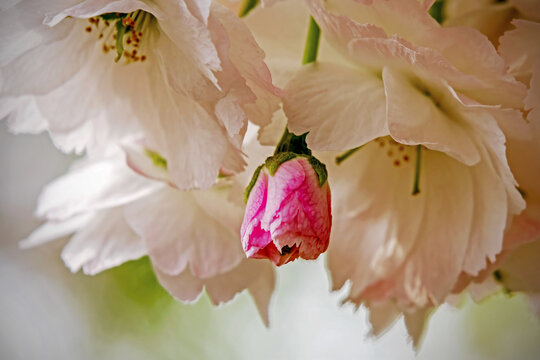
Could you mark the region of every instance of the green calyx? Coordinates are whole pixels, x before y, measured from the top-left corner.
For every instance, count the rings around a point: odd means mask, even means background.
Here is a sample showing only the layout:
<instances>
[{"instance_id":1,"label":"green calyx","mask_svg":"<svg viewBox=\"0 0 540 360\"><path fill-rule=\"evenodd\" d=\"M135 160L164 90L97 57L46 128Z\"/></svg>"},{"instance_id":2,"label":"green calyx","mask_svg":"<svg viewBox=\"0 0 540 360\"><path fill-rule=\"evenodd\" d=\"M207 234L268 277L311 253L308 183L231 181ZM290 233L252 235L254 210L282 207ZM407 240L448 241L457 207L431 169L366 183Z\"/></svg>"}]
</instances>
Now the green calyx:
<instances>
[{"instance_id":1,"label":"green calyx","mask_svg":"<svg viewBox=\"0 0 540 360\"><path fill-rule=\"evenodd\" d=\"M317 175L319 187L322 187L327 180L328 176L327 170L325 165L312 155L311 151L308 147L306 141L307 132L299 136L289 132L287 126L275 150L274 155L267 158L264 163L256 169L249 184L246 189L244 195L244 202L247 203L250 193L258 178L263 167L266 167L270 176L274 176L279 167L284 163L298 157L302 157L307 159Z\"/></svg>"},{"instance_id":2,"label":"green calyx","mask_svg":"<svg viewBox=\"0 0 540 360\"><path fill-rule=\"evenodd\" d=\"M246 188L244 194L244 203L247 203L250 193L255 184L264 165L265 164L263 164L258 167L257 168L254 172L250 182Z\"/></svg>"},{"instance_id":3,"label":"green calyx","mask_svg":"<svg viewBox=\"0 0 540 360\"><path fill-rule=\"evenodd\" d=\"M326 181L328 177L326 166L316 158L309 154L298 154L291 152L282 152L284 153L279 153L266 159L264 166L268 169L270 175L273 177L279 166L288 161L298 157L302 157L307 159L318 177L319 187L322 187Z\"/></svg>"}]
</instances>

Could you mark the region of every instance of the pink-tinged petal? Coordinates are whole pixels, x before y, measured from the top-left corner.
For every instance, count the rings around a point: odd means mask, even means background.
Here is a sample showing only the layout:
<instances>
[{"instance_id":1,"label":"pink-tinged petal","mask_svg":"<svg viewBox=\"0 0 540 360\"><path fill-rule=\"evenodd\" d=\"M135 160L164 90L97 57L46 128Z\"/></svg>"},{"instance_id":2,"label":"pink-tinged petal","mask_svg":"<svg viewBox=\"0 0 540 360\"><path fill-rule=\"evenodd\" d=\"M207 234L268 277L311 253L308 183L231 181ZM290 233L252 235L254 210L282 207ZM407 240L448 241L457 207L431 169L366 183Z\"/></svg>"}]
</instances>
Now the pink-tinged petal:
<instances>
[{"instance_id":1,"label":"pink-tinged petal","mask_svg":"<svg viewBox=\"0 0 540 360\"><path fill-rule=\"evenodd\" d=\"M155 94L158 108L159 122L148 120L143 124L150 147L166 158L169 172L176 186L181 189L189 189L198 188L207 189L215 183L228 146L224 131L215 120L200 104L189 98L172 91Z\"/></svg>"},{"instance_id":2,"label":"pink-tinged petal","mask_svg":"<svg viewBox=\"0 0 540 360\"><path fill-rule=\"evenodd\" d=\"M185 302L194 302L199 298L205 288L212 302L216 305L232 300L236 295L246 289L251 293L263 322L268 326L268 308L270 300L275 284L274 272L272 266L267 263L250 260L244 260L236 267L225 273L206 279L200 279L195 276L187 269L178 275L174 276L168 275L160 271L159 269L155 269L157 277L163 287L176 298Z\"/></svg>"},{"instance_id":3,"label":"pink-tinged petal","mask_svg":"<svg viewBox=\"0 0 540 360\"><path fill-rule=\"evenodd\" d=\"M425 94L423 89L416 87L404 77L389 68L385 67L383 71L383 78L387 101L387 114L389 131L393 138L402 143L413 145L422 144L431 149L444 152L468 165L473 165L480 161L480 155L464 123L460 123L453 115L450 109L443 108L444 104L439 104L437 98L429 94Z\"/></svg>"},{"instance_id":4,"label":"pink-tinged petal","mask_svg":"<svg viewBox=\"0 0 540 360\"><path fill-rule=\"evenodd\" d=\"M320 186L318 177L313 170L307 159L303 158L297 160L304 169L305 176L302 185L292 194L282 202L278 215L269 226L275 245L281 249L286 245L294 251L297 247L299 256L305 259L315 259L327 249L331 226L331 216L328 204L330 193L328 182ZM278 169L277 175L282 169Z\"/></svg>"},{"instance_id":5,"label":"pink-tinged petal","mask_svg":"<svg viewBox=\"0 0 540 360\"><path fill-rule=\"evenodd\" d=\"M328 254L328 264L332 278L332 286L334 290L341 288L348 279L352 279L351 297L355 298L372 282L389 275L401 265L413 247L418 237L426 204L422 189L420 194L412 196L416 155L415 149L401 145L387 137L367 144L339 166L330 166L329 173L333 191L334 222ZM421 188L424 180L423 176L420 181Z\"/></svg>"},{"instance_id":6,"label":"pink-tinged petal","mask_svg":"<svg viewBox=\"0 0 540 360\"><path fill-rule=\"evenodd\" d=\"M307 142L313 149L322 150L345 150L359 146L377 137L387 135L385 113L385 99L383 85L380 79L368 73L330 64L321 63L306 67L295 76L288 84L284 101L284 110L289 120L289 129L296 134L301 134L309 131Z\"/></svg>"},{"instance_id":7,"label":"pink-tinged petal","mask_svg":"<svg viewBox=\"0 0 540 360\"><path fill-rule=\"evenodd\" d=\"M306 175L300 160L293 159L293 160L282 163L272 177L269 174L267 194L267 200L264 215L262 219L262 228L266 230L270 230L270 226L274 219L280 215L280 210L283 202L303 184Z\"/></svg>"},{"instance_id":8,"label":"pink-tinged petal","mask_svg":"<svg viewBox=\"0 0 540 360\"><path fill-rule=\"evenodd\" d=\"M180 301L188 303L195 303L200 297L204 288L204 281L192 275L188 268L176 275L169 275L163 272L158 268L154 266L154 271L159 282L173 297Z\"/></svg>"},{"instance_id":9,"label":"pink-tinged petal","mask_svg":"<svg viewBox=\"0 0 540 360\"><path fill-rule=\"evenodd\" d=\"M540 254L540 239L536 241L523 245L515 249L506 259L500 268L501 281L508 290L515 291L519 291L529 293L540 292L540 280L538 276L540 272L540 261L538 261Z\"/></svg>"},{"instance_id":10,"label":"pink-tinged petal","mask_svg":"<svg viewBox=\"0 0 540 360\"><path fill-rule=\"evenodd\" d=\"M241 235L242 245L247 257L252 257L258 252L269 244L272 240L270 234L270 232L261 228L261 221L264 214L267 203L268 179L268 174L262 170L255 184L251 190L246 206L246 210L241 228Z\"/></svg>"},{"instance_id":11,"label":"pink-tinged petal","mask_svg":"<svg viewBox=\"0 0 540 360\"><path fill-rule=\"evenodd\" d=\"M184 271L189 263L189 271L199 278L208 278L227 271L234 267L242 260L243 256L238 238L239 229L232 226L224 226L223 221L216 218L221 210L211 213L209 211L223 207L235 211L241 218L241 210L227 200L225 191L216 197L215 203L209 204L203 208L192 193L180 191L166 187L158 192L126 206L126 219L132 227L145 241L152 262L155 267L164 273L172 276L177 275Z\"/></svg>"},{"instance_id":12,"label":"pink-tinged petal","mask_svg":"<svg viewBox=\"0 0 540 360\"><path fill-rule=\"evenodd\" d=\"M445 18L443 22L443 27L467 27L476 29L488 37L489 41L496 46L499 44L499 39L505 31L510 30L510 21L516 16L516 12L509 2L500 2L494 3L490 1L480 2L482 1L453 1L445 4Z\"/></svg>"},{"instance_id":13,"label":"pink-tinged petal","mask_svg":"<svg viewBox=\"0 0 540 360\"><path fill-rule=\"evenodd\" d=\"M158 182L154 182L136 174L124 164L124 157L120 154L104 159L82 161L74 166L71 171L55 180L44 188L39 198L36 212L37 216L53 220L62 220L83 212L108 208L117 206L131 202L154 192L163 185Z\"/></svg>"},{"instance_id":14,"label":"pink-tinged petal","mask_svg":"<svg viewBox=\"0 0 540 360\"><path fill-rule=\"evenodd\" d=\"M97 213L86 226L82 228L75 234L64 248L62 252L62 258L67 267L73 272L77 272L81 267L86 275L94 275L105 270L119 265L127 261L137 259L144 255L146 251L144 243L140 237L136 234L133 231L125 221L123 207L105 210Z\"/></svg>"},{"instance_id":15,"label":"pink-tinged petal","mask_svg":"<svg viewBox=\"0 0 540 360\"><path fill-rule=\"evenodd\" d=\"M509 71L518 79L528 84L532 74L535 61L540 57L540 48L537 41L540 35L540 24L535 22L515 19L512 22L516 29L506 32L500 39L499 52L509 65Z\"/></svg>"},{"instance_id":16,"label":"pink-tinged petal","mask_svg":"<svg viewBox=\"0 0 540 360\"><path fill-rule=\"evenodd\" d=\"M265 55L263 51L259 46L252 35L250 29L237 17L221 5L214 3L212 6L212 15L222 28L222 32L226 33L229 40L229 47L226 55L236 70L237 70L249 92L245 93L238 91L242 89L237 86L233 90L237 92L238 102L243 105L249 120L260 126L265 126L271 122L272 115L279 107L281 91L273 85L271 74L264 61Z\"/></svg>"},{"instance_id":17,"label":"pink-tinged petal","mask_svg":"<svg viewBox=\"0 0 540 360\"><path fill-rule=\"evenodd\" d=\"M530 87L529 91L525 100L525 109L529 111L527 118L531 123L536 136L540 136L540 60L537 59L533 68L532 79L531 77Z\"/></svg>"},{"instance_id":18,"label":"pink-tinged petal","mask_svg":"<svg viewBox=\"0 0 540 360\"><path fill-rule=\"evenodd\" d=\"M86 0L74 6L64 10L56 14L48 14L44 21L45 24L52 27L58 24L67 17L80 18L88 18L107 13L130 13L136 10L143 10L150 13L159 18L163 17L155 8L148 6L145 2L136 0L118 0L114 1L106 0Z\"/></svg>"},{"instance_id":19,"label":"pink-tinged petal","mask_svg":"<svg viewBox=\"0 0 540 360\"><path fill-rule=\"evenodd\" d=\"M391 302L385 302L387 303L380 304L376 306L368 306L369 312L369 322L371 326L370 335L377 337L383 335L385 331L393 325L398 319L401 314L395 304Z\"/></svg>"},{"instance_id":20,"label":"pink-tinged petal","mask_svg":"<svg viewBox=\"0 0 540 360\"><path fill-rule=\"evenodd\" d=\"M84 28L73 19L65 19L67 20L45 33L46 41L42 41L40 45L25 52L2 67L0 95L5 96L14 96L31 94L42 95L58 87L73 77L80 69L84 68L84 64L94 51L95 39L85 35ZM42 63L50 64L47 71L43 71ZM62 61L57 61L58 54L62 54Z\"/></svg>"},{"instance_id":21,"label":"pink-tinged petal","mask_svg":"<svg viewBox=\"0 0 540 360\"><path fill-rule=\"evenodd\" d=\"M419 309L412 313L404 313L404 319L405 325L411 341L415 350L419 350L423 336L425 332L427 323L429 316L432 311L428 308L424 309Z\"/></svg>"},{"instance_id":22,"label":"pink-tinged petal","mask_svg":"<svg viewBox=\"0 0 540 360\"><path fill-rule=\"evenodd\" d=\"M461 91L467 90L467 94L481 101L493 104L503 104L513 107L520 107L526 91L524 86L507 73L506 65L487 38L474 29L464 28L443 28L426 12L416 0L394 0L390 1L376 0L371 2L347 1L331 1L324 4L318 0L312 0L308 2L313 15L321 26L324 36L328 38L330 43L344 54L375 69L411 58L412 62L410 71L417 71L426 66L448 73L446 80ZM410 53L417 53L421 55L417 64ZM420 69L415 69L418 64Z\"/></svg>"},{"instance_id":23,"label":"pink-tinged petal","mask_svg":"<svg viewBox=\"0 0 540 360\"><path fill-rule=\"evenodd\" d=\"M26 238L19 243L19 247L22 249L26 249L41 245L68 235L72 234L89 223L94 214L91 212L87 213L79 214L65 220L55 221L47 221L36 229Z\"/></svg>"},{"instance_id":24,"label":"pink-tinged petal","mask_svg":"<svg viewBox=\"0 0 540 360\"><path fill-rule=\"evenodd\" d=\"M10 132L16 134L25 133L36 134L46 130L47 128L47 122L40 113L33 98L29 97L20 97L16 98L6 98L0 99L0 119L5 119L6 124Z\"/></svg>"},{"instance_id":25,"label":"pink-tinged petal","mask_svg":"<svg viewBox=\"0 0 540 360\"><path fill-rule=\"evenodd\" d=\"M460 273L468 245L469 236L472 224L474 205L471 195L474 190L471 174L466 166L442 154L430 151L426 151L422 165L423 194L426 205L415 245L404 264L402 269L396 271L395 283L398 288L398 295L401 301L405 302L409 301L419 307L441 303L446 296L451 290ZM446 189L442 193L439 189Z\"/></svg>"},{"instance_id":26,"label":"pink-tinged petal","mask_svg":"<svg viewBox=\"0 0 540 360\"><path fill-rule=\"evenodd\" d=\"M173 184L172 178L166 168L166 164L160 163L156 163L156 160L152 158L151 154L149 149L145 148L145 143L141 140L136 141L127 142L122 145L123 150L126 152L126 164L134 171L139 174L148 178L161 181L169 184Z\"/></svg>"}]
</instances>

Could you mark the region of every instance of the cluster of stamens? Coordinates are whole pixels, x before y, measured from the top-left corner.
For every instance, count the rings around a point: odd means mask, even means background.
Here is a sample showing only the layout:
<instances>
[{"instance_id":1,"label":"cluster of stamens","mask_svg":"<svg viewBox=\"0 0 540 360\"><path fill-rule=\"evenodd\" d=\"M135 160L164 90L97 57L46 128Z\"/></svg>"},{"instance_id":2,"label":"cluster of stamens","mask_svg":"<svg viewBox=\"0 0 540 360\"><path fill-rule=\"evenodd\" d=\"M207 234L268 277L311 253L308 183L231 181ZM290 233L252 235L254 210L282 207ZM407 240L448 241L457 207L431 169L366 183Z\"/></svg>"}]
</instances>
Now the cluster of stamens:
<instances>
[{"instance_id":1,"label":"cluster of stamens","mask_svg":"<svg viewBox=\"0 0 540 360\"><path fill-rule=\"evenodd\" d=\"M94 17L88 19L89 25L84 29L88 33L98 33L98 40L102 41L102 52L107 55L110 51L115 51L117 55L114 62L118 62L123 57L126 64L137 62L144 62L147 58L146 54L140 54L140 47L143 34L143 25L149 17L148 13L139 10L129 14L113 13L109 13Z\"/></svg>"},{"instance_id":2,"label":"cluster of stamens","mask_svg":"<svg viewBox=\"0 0 540 360\"><path fill-rule=\"evenodd\" d=\"M396 167L398 167L411 161L412 153L414 151L414 147L401 144L396 141L390 137L376 138L374 141L378 146L381 150L385 150L388 157L392 160L392 164Z\"/></svg>"}]
</instances>

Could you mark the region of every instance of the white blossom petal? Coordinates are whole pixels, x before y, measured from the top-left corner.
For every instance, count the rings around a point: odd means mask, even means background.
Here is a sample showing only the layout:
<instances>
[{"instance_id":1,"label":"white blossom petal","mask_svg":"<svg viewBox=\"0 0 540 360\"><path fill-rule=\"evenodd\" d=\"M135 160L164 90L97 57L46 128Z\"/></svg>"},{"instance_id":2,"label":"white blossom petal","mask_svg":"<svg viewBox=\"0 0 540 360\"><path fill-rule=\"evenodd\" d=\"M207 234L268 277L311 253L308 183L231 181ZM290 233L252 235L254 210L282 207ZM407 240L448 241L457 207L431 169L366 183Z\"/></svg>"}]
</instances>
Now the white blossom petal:
<instances>
[{"instance_id":1,"label":"white blossom petal","mask_svg":"<svg viewBox=\"0 0 540 360\"><path fill-rule=\"evenodd\" d=\"M377 137L387 134L383 85L380 79L368 73L330 64L321 63L307 66L288 84L284 101L284 109L289 121L289 130L297 134L302 134L309 131L307 138L308 145L317 150L345 150L359 146Z\"/></svg>"},{"instance_id":2,"label":"white blossom petal","mask_svg":"<svg viewBox=\"0 0 540 360\"><path fill-rule=\"evenodd\" d=\"M219 218L219 214L227 213L223 207L232 211L242 212L227 201L226 192L222 192L220 196L214 197L215 203L205 204L205 208L201 207L192 193L179 191L165 186L161 191L126 206L126 217L128 222L137 233L145 240L150 257L154 266L162 272L168 275L175 276L184 271L189 263L189 271L198 278L208 278L227 271L234 267L244 258L239 239L239 227L235 228L235 224L229 224L226 219ZM210 213L211 208L218 212Z\"/></svg>"},{"instance_id":3,"label":"white blossom petal","mask_svg":"<svg viewBox=\"0 0 540 360\"><path fill-rule=\"evenodd\" d=\"M94 275L105 270L119 265L127 261L139 258L145 254L145 248L144 243L140 237L136 234L133 231L125 221L123 208L119 207L98 212L89 223L75 234L64 248L62 252L62 258L66 265L72 272L76 272L82 268L84 273L88 275Z\"/></svg>"}]
</instances>

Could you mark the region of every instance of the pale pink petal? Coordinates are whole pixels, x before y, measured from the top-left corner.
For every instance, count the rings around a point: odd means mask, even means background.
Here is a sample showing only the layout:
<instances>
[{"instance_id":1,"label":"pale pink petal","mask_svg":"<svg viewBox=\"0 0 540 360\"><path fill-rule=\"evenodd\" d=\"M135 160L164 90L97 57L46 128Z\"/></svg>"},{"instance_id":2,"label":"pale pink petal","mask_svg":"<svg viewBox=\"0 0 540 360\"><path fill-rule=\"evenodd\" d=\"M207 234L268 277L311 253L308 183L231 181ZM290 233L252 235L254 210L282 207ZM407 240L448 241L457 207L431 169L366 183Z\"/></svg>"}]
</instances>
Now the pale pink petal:
<instances>
[{"instance_id":1,"label":"pale pink petal","mask_svg":"<svg viewBox=\"0 0 540 360\"><path fill-rule=\"evenodd\" d=\"M58 178L44 188L39 198L36 212L37 216L52 219L65 219L79 213L122 205L143 197L159 189L163 185L158 182L151 181L135 173L124 164L122 154L108 158L96 160L88 160L74 166L70 172Z\"/></svg>"},{"instance_id":2,"label":"pale pink petal","mask_svg":"<svg viewBox=\"0 0 540 360\"><path fill-rule=\"evenodd\" d=\"M189 265L189 270L196 276L200 278L208 278L227 271L234 267L244 258L238 237L239 229L230 224L224 226L223 220L216 218L221 212L210 213L212 209L216 210L224 206L233 206L229 204L225 192L216 197L215 203L207 204L203 209L193 194L166 187L152 195L126 206L126 217L128 222L137 233L144 239L153 265L162 272L172 276L180 274ZM240 218L242 210L237 210Z\"/></svg>"},{"instance_id":3,"label":"pale pink petal","mask_svg":"<svg viewBox=\"0 0 540 360\"><path fill-rule=\"evenodd\" d=\"M113 1L107 0L86 0L74 6L55 14L50 12L44 20L45 24L52 27L58 24L67 17L80 18L88 18L107 13L129 13L140 9L150 13L159 18L163 17L154 7L148 6L146 2L137 0L117 0Z\"/></svg>"},{"instance_id":4,"label":"pale pink petal","mask_svg":"<svg viewBox=\"0 0 540 360\"><path fill-rule=\"evenodd\" d=\"M126 142L121 146L126 153L126 163L132 170L141 175L152 179L162 181L169 184L173 183L172 179L166 168L166 164L160 163L156 163L156 160L151 156L156 154L152 154L150 149L145 148L145 144L142 139Z\"/></svg>"},{"instance_id":5,"label":"pale pink petal","mask_svg":"<svg viewBox=\"0 0 540 360\"><path fill-rule=\"evenodd\" d=\"M353 281L350 296L355 299L370 283L390 274L401 265L414 245L418 237L426 204L422 189L425 178L424 169L420 180L421 194L412 196L416 155L415 149L398 144L387 137L375 142L368 143L339 166L331 165L332 160L326 161L333 190L334 223L328 253L328 265L331 271L333 289L340 289L349 277Z\"/></svg>"},{"instance_id":6,"label":"pale pink petal","mask_svg":"<svg viewBox=\"0 0 540 360\"><path fill-rule=\"evenodd\" d=\"M251 190L246 206L246 212L244 216L246 220L242 223L241 230L241 237L243 249L248 257L252 256L265 247L272 241L270 232L262 229L261 221L264 215L268 197L268 175L265 170L261 170L260 174L253 187Z\"/></svg>"},{"instance_id":7,"label":"pale pink petal","mask_svg":"<svg viewBox=\"0 0 540 360\"><path fill-rule=\"evenodd\" d=\"M499 52L509 65L509 71L518 79L529 84L535 61L540 57L540 47L537 40L540 36L540 24L535 22L517 19L512 22L516 29L506 32L500 39Z\"/></svg>"},{"instance_id":8,"label":"pale pink petal","mask_svg":"<svg viewBox=\"0 0 540 360\"><path fill-rule=\"evenodd\" d=\"M444 108L445 104L438 104L440 100L426 90L416 87L403 76L389 68L385 67L383 71L383 78L387 102L387 109L388 127L392 137L402 143L409 144L422 144L431 149L444 152L468 165L473 165L480 161L480 155L467 128L467 124L458 122L448 108Z\"/></svg>"},{"instance_id":9,"label":"pale pink petal","mask_svg":"<svg viewBox=\"0 0 540 360\"><path fill-rule=\"evenodd\" d=\"M264 126L270 123L273 114L279 107L279 98L281 95L281 91L273 85L271 73L264 62L265 55L263 51L256 42L247 26L229 11L221 5L214 3L212 7L212 14L221 25L226 32L230 40L230 46L227 54L234 66L245 81L255 98L254 101L245 96L241 103L245 103L245 107L249 120L260 126Z\"/></svg>"},{"instance_id":10,"label":"pale pink petal","mask_svg":"<svg viewBox=\"0 0 540 360\"><path fill-rule=\"evenodd\" d=\"M200 297L204 288L204 281L192 275L188 268L177 275L169 275L163 272L158 268L154 266L154 271L159 282L174 298L183 302L190 303L196 302Z\"/></svg>"},{"instance_id":11,"label":"pale pink petal","mask_svg":"<svg viewBox=\"0 0 540 360\"><path fill-rule=\"evenodd\" d=\"M45 35L49 40L43 41L40 45L25 52L1 68L1 88L0 92L2 96L34 94L44 94L58 87L67 81L82 68L87 59L94 50L95 39L86 35L84 28L73 19L68 19L48 31ZM49 64L47 71L43 71L42 63ZM58 54L62 54L62 61L57 60Z\"/></svg>"},{"instance_id":12,"label":"pale pink petal","mask_svg":"<svg viewBox=\"0 0 540 360\"><path fill-rule=\"evenodd\" d=\"M26 238L19 243L19 247L22 249L26 249L41 245L68 235L72 234L83 227L88 224L94 215L92 212L79 214L65 220L53 221L48 221L37 228Z\"/></svg>"},{"instance_id":13,"label":"pale pink petal","mask_svg":"<svg viewBox=\"0 0 540 360\"><path fill-rule=\"evenodd\" d=\"M312 0L307 3L330 43L344 54L375 69L405 61L413 65L410 70L420 71L422 67L447 74L446 79L451 85L484 102L520 107L526 90L524 86L507 73L506 65L487 38L474 29L464 28L443 28L426 12L416 0L393 0L389 1L377 0L366 2L349 0L326 2L324 6L320 0ZM421 55L416 64L414 53ZM348 16L332 14L332 12L345 14Z\"/></svg>"},{"instance_id":14,"label":"pale pink petal","mask_svg":"<svg viewBox=\"0 0 540 360\"><path fill-rule=\"evenodd\" d=\"M218 305L231 300L239 293L246 289L251 293L263 322L268 326L268 307L275 284L274 272L271 264L254 260L244 260L236 267L225 273L206 279L200 279L195 276L187 269L178 275L174 276L168 275L162 272L158 269L155 269L158 279L163 287L176 298L185 302L194 302L199 298L205 288L213 304Z\"/></svg>"},{"instance_id":15,"label":"pale pink petal","mask_svg":"<svg viewBox=\"0 0 540 360\"><path fill-rule=\"evenodd\" d=\"M378 337L384 334L384 332L390 328L398 319L401 314L396 306L391 302L387 302L376 306L368 306L369 312L369 322L371 326L370 335Z\"/></svg>"},{"instance_id":16,"label":"pale pink petal","mask_svg":"<svg viewBox=\"0 0 540 360\"><path fill-rule=\"evenodd\" d=\"M540 272L540 261L538 261L540 254L540 239L536 241L523 245L514 250L506 259L500 268L501 280L505 287L511 291L519 291L529 293L540 292L540 280L538 276Z\"/></svg>"},{"instance_id":17,"label":"pale pink petal","mask_svg":"<svg viewBox=\"0 0 540 360\"><path fill-rule=\"evenodd\" d=\"M296 134L302 134L309 131L307 141L310 147L319 150L345 150L359 146L377 137L387 134L386 126L384 89L380 79L368 73L339 66L321 63L306 67L288 84L284 101L284 109L289 121L289 129Z\"/></svg>"},{"instance_id":18,"label":"pale pink petal","mask_svg":"<svg viewBox=\"0 0 540 360\"><path fill-rule=\"evenodd\" d=\"M406 328L415 350L419 350L423 337L429 316L432 311L431 309L420 309L412 313L404 313L404 319Z\"/></svg>"},{"instance_id":19,"label":"pale pink petal","mask_svg":"<svg viewBox=\"0 0 540 360\"><path fill-rule=\"evenodd\" d=\"M145 254L145 248L144 243L140 237L129 227L124 218L124 212L122 207L105 210L97 213L86 226L82 228L75 234L64 248L62 252L62 258L67 267L73 272L77 272L82 268L84 273L88 275L94 275L102 271L119 265L127 261L139 258Z\"/></svg>"},{"instance_id":20,"label":"pale pink petal","mask_svg":"<svg viewBox=\"0 0 540 360\"><path fill-rule=\"evenodd\" d=\"M24 97L10 98L4 98L0 100L0 119L5 119L9 131L15 134L24 133L30 133L32 134L39 133L47 129L47 122L40 113L33 98L25 96Z\"/></svg>"},{"instance_id":21,"label":"pale pink petal","mask_svg":"<svg viewBox=\"0 0 540 360\"><path fill-rule=\"evenodd\" d=\"M169 172L176 186L181 189L208 188L215 183L228 146L224 131L203 107L192 99L172 91L167 91L156 95L159 119L156 125L155 119L147 119L143 125L146 129L146 134L150 147L162 155L167 161Z\"/></svg>"}]
</instances>

